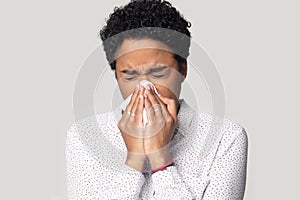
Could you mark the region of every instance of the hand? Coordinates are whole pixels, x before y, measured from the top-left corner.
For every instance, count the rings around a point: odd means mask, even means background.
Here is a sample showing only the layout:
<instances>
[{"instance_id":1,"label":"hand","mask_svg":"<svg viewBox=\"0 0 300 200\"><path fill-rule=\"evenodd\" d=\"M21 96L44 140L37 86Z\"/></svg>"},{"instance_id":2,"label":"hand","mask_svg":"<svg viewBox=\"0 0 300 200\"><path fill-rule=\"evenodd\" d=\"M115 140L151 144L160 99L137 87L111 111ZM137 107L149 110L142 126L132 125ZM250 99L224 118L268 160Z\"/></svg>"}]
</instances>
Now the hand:
<instances>
[{"instance_id":1,"label":"hand","mask_svg":"<svg viewBox=\"0 0 300 200\"><path fill-rule=\"evenodd\" d=\"M174 133L176 127L178 123L177 112L177 103L175 99L166 98L156 94L152 91L154 90L147 86L146 93L145 102L145 106L147 113L148 121L149 121L145 129L145 133L144 146L145 153L149 159L152 169L159 167L163 165L169 161L171 157L169 150L169 143Z\"/></svg>"},{"instance_id":2,"label":"hand","mask_svg":"<svg viewBox=\"0 0 300 200\"><path fill-rule=\"evenodd\" d=\"M144 129L142 119L142 114L144 106L144 97L143 95L145 90L143 86L139 89L137 88L134 92L129 103L124 112L121 119L118 124L120 130L128 152L127 159L125 163L130 166L140 171L142 171L144 167L144 161L146 160L146 156L144 150L143 138L144 136Z\"/></svg>"}]
</instances>

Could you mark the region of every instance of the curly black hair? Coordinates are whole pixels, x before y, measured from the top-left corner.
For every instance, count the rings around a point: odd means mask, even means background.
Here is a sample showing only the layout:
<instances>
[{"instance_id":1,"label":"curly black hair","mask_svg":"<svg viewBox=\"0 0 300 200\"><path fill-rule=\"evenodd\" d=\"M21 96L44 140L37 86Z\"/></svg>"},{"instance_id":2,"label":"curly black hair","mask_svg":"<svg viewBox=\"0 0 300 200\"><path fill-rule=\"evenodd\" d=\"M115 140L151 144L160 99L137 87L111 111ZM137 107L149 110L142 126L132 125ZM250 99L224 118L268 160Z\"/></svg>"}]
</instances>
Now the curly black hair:
<instances>
[{"instance_id":1,"label":"curly black hair","mask_svg":"<svg viewBox=\"0 0 300 200\"><path fill-rule=\"evenodd\" d=\"M174 57L177 61L179 65L179 69L181 72L181 64L186 62L189 52L191 34L188 28L191 27L191 23L185 20L183 16L172 6L170 2L163 0L134 0L122 7L115 7L113 13L110 14L105 26L101 29L99 34L103 42L103 47L106 54L106 57L110 65L112 70L116 70L115 54L120 45L123 43L124 39L137 39L150 38L161 42L168 46L174 52ZM159 28L154 30L153 27ZM177 35L173 33L177 31ZM130 33L126 34L127 30ZM129 30L135 30L130 32ZM170 30L172 31L165 31Z\"/></svg>"}]
</instances>

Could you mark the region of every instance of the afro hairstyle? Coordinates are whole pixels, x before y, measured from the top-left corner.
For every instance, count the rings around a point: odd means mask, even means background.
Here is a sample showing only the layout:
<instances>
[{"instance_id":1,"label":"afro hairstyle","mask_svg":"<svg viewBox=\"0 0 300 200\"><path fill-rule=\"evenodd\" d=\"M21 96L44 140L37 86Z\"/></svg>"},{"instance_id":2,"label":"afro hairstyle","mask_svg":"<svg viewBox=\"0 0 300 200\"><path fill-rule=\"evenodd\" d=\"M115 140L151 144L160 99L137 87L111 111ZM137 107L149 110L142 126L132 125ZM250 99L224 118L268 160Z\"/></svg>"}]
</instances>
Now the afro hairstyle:
<instances>
[{"instance_id":1,"label":"afro hairstyle","mask_svg":"<svg viewBox=\"0 0 300 200\"><path fill-rule=\"evenodd\" d=\"M132 0L127 5L119 7L115 7L113 13L111 13L106 21L106 25L101 29L99 34L103 43L103 47L108 61L112 70L116 69L115 53L121 45L125 39L139 39L150 38L162 42L174 52L174 57L178 64L180 72L182 68L182 64L185 64L189 53L191 32L187 29L191 27L191 23L185 20L178 10L172 6L170 2L163 0Z\"/></svg>"}]
</instances>

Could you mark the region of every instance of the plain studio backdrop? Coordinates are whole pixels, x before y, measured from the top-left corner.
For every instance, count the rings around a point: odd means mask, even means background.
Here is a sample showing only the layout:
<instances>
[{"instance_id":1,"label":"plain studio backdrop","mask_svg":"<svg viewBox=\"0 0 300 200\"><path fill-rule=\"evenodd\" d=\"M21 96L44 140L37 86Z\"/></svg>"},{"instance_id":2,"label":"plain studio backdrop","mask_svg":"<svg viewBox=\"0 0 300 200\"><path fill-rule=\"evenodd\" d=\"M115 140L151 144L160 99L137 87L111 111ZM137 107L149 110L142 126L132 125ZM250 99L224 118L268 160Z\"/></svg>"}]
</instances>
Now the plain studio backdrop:
<instances>
[{"instance_id":1,"label":"plain studio backdrop","mask_svg":"<svg viewBox=\"0 0 300 200\"><path fill-rule=\"evenodd\" d=\"M31 1L1 1L0 6L1 35L0 40L1 57L0 62L1 70L0 74L1 100L0 152L1 156L0 175L0 199L61 200L66 199L65 168L64 158L66 131L73 122L74 118L72 103L74 86L78 75L84 61L101 42L96 35L115 6L126 4L126 0L110 1ZM300 44L299 13L299 1L278 1L264 0L242 1L232 0L215 2L194 0L182 1L171 1L192 24L191 30L194 42L203 47L215 64L223 82L226 98L226 117L241 124L246 129L249 139L248 173L245 199L294 199L299 196L299 143L299 96L300 75L299 48ZM207 88L203 87L203 95L199 102L209 106ZM211 112L211 107L200 105L198 110ZM95 99L99 99L99 86L95 93ZM112 72L107 72L107 76L113 80Z\"/></svg>"}]
</instances>

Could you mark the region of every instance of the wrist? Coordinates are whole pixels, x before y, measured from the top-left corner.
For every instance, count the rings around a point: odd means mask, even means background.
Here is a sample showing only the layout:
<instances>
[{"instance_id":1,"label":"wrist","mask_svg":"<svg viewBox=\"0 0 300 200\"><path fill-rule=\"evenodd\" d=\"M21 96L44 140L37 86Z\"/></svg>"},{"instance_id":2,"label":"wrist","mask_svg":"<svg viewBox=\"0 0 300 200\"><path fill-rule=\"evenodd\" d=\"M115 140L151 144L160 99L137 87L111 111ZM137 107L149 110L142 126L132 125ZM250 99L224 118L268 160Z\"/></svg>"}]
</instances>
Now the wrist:
<instances>
[{"instance_id":1,"label":"wrist","mask_svg":"<svg viewBox=\"0 0 300 200\"><path fill-rule=\"evenodd\" d=\"M152 169L156 169L161 167L165 165L171 160L172 160L172 158L168 149L166 148L164 148L160 150L155 152L152 152L148 154L147 155L148 158Z\"/></svg>"},{"instance_id":2,"label":"wrist","mask_svg":"<svg viewBox=\"0 0 300 200\"><path fill-rule=\"evenodd\" d=\"M144 155L128 153L127 156L125 163L127 165L141 172L145 169L144 168L145 161L147 157Z\"/></svg>"}]
</instances>

